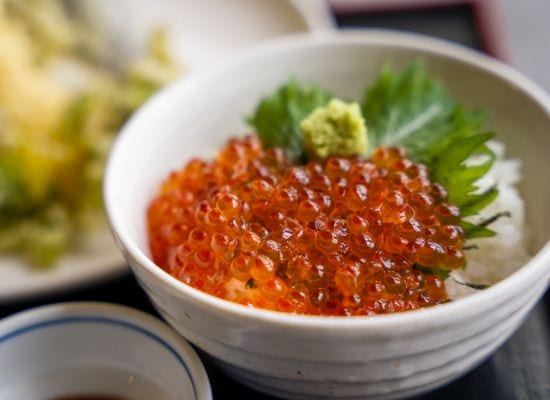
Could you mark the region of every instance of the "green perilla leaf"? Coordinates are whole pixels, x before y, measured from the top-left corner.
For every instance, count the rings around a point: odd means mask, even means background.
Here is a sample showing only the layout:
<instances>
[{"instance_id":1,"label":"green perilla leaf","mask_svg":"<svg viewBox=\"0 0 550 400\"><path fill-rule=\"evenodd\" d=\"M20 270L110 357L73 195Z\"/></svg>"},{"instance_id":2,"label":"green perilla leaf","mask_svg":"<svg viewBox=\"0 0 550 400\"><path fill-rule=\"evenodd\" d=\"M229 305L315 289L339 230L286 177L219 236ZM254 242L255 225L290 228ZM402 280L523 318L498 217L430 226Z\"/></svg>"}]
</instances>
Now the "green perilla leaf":
<instances>
[{"instance_id":1,"label":"green perilla leaf","mask_svg":"<svg viewBox=\"0 0 550 400\"><path fill-rule=\"evenodd\" d=\"M246 120L255 130L265 148L282 147L292 159L303 160L304 156L303 137L300 126L301 121L307 117L316 108L326 105L333 96L328 92L315 86L304 87L295 80L291 79L269 96L261 100L254 113Z\"/></svg>"}]
</instances>

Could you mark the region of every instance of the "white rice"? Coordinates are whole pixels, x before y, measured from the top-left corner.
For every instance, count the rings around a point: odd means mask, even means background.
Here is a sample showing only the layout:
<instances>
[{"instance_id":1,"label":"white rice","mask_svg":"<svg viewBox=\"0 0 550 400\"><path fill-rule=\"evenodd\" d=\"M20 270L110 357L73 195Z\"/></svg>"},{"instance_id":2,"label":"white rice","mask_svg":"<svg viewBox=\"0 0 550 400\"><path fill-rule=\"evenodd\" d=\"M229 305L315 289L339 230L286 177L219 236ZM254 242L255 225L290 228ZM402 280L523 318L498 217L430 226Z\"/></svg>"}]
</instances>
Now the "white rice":
<instances>
[{"instance_id":1,"label":"white rice","mask_svg":"<svg viewBox=\"0 0 550 400\"><path fill-rule=\"evenodd\" d=\"M497 158L492 168L477 184L481 191L497 184L499 192L497 199L483 210L480 215L469 219L471 223L491 217L499 212L507 211L511 213L511 217L502 217L489 226L497 233L494 237L469 240L466 245L477 245L479 249L465 250L467 266L464 270L453 271L450 277L445 281L450 299L456 299L479 291L456 282L491 285L505 278L521 267L528 260L528 255L525 240L524 211L524 203L515 185L521 180L521 161L514 159L504 159L505 147L503 143L494 141L489 144Z\"/></svg>"}]
</instances>

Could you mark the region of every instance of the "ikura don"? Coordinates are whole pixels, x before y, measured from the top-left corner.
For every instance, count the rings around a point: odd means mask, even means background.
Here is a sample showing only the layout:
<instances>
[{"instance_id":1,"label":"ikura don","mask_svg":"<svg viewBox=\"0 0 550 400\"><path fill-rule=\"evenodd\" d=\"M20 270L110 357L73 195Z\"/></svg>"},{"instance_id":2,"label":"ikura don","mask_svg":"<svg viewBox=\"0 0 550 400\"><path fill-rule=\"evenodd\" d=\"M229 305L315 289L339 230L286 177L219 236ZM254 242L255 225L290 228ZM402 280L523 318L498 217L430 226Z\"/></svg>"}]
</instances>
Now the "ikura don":
<instances>
[{"instance_id":1,"label":"ikura don","mask_svg":"<svg viewBox=\"0 0 550 400\"><path fill-rule=\"evenodd\" d=\"M182 170L171 173L147 210L149 240L153 260L172 276L195 288L215 296L247 306L300 314L346 316L379 314L413 310L450 301L445 282L451 271L466 267L466 239L491 235L487 220L476 225L463 220L496 198L495 188L476 194L474 182L480 177L479 165L490 167L491 157L485 145L490 136L479 132L466 113L460 117L474 129L464 137L454 132L438 133L439 126L419 127L433 129L436 138L422 144L417 126L395 126L395 136L381 136L380 119L385 115L384 107L374 107L370 104L388 82L382 79L368 93L362 106L331 99L330 95L319 89L305 89L292 81L261 103L250 121L258 134L230 140L211 162L196 158L188 162ZM434 90L439 87L425 77L423 68L415 65L400 74L387 73L397 87L408 88L414 80L425 82ZM458 176L456 165L444 165L448 158L476 179L462 182L468 188L459 188L453 183ZM487 154L490 160L471 168L464 160L475 154ZM450 107L444 116L447 129L456 121L456 105L444 103ZM377 101L391 101L391 95ZM475 137L477 145L467 145ZM423 101L412 93L414 101ZM410 142L417 135L417 143Z\"/></svg>"}]
</instances>

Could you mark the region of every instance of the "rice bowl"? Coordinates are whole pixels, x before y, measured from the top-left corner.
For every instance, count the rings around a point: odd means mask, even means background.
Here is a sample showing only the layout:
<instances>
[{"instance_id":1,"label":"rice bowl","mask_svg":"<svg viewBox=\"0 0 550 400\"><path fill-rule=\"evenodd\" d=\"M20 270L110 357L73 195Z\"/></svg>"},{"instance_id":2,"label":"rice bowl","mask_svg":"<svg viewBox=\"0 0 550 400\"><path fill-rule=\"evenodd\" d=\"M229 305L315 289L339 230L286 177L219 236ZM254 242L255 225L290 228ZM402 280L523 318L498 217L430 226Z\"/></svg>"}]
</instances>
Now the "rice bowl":
<instances>
[{"instance_id":1,"label":"rice bowl","mask_svg":"<svg viewBox=\"0 0 550 400\"><path fill-rule=\"evenodd\" d=\"M289 38L238 57L223 65L176 84L155 98L130 121L115 144L109 162L105 185L105 202L115 238L140 282L163 317L191 342L218 360L219 364L237 379L261 391L289 398L399 398L421 393L444 384L466 372L486 357L514 332L547 287L549 276L548 217L545 201L550 192L544 173L548 162L544 149L549 147L550 101L544 93L520 74L495 61L471 51L436 40L411 35L374 31L322 36ZM343 98L358 98L358 88L351 82L372 80L383 63L391 62L400 67L420 56L425 58L431 71L461 100L473 107L491 111L491 124L507 147L511 157L522 159L524 175L520 190L526 203L526 218L530 231L529 251L535 255L515 273L490 288L463 299L423 310L371 317L338 318L296 315L246 308L203 293L178 281L156 266L149 257L144 212L163 177L186 159L224 144L227 133L244 131L242 119L262 94L270 91L290 74L325 85Z\"/></svg>"},{"instance_id":2,"label":"rice bowl","mask_svg":"<svg viewBox=\"0 0 550 400\"><path fill-rule=\"evenodd\" d=\"M480 218L488 218L501 210L506 210L511 214L507 218L495 221L491 228L497 233L494 237L472 240L471 243L477 246L477 250L468 254L468 263L465 269L453 272L453 276L445 282L451 298L455 299L476 293L478 291L457 282L475 282L479 284L491 285L509 276L522 266L528 260L529 256L527 249L527 235L525 225L525 217L524 202L516 187L521 180L521 161L517 159L505 159L505 147L504 143L493 141L491 145L497 155L496 163L479 184L482 190L493 185L497 185L499 189L499 195L494 202L481 212Z\"/></svg>"}]
</instances>

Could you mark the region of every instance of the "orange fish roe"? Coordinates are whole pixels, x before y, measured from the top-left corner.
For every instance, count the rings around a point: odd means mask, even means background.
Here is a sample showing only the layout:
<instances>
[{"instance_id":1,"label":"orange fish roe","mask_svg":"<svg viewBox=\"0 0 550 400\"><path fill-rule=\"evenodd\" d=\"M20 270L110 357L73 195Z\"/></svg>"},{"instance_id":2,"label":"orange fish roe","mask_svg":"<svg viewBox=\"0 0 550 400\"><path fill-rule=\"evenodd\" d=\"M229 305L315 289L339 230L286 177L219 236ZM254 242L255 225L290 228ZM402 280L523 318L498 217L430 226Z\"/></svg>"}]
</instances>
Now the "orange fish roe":
<instances>
[{"instance_id":1,"label":"orange fish roe","mask_svg":"<svg viewBox=\"0 0 550 400\"><path fill-rule=\"evenodd\" d=\"M444 282L435 275L429 275L413 267L416 263L426 267L461 268L465 263L463 250L464 234L459 225L460 217L459 209L446 201L447 194L442 186L430 182L426 168L405 158L403 150L393 148L378 148L370 160L359 158L331 158L325 162L313 162L298 166L290 164L280 149L263 150L257 137L251 136L241 139L232 139L212 163L194 158L181 171L172 173L162 186L161 193L148 208L148 228L153 260L175 277L204 292L245 305L287 312L318 315L369 315L410 310L442 303L448 300Z\"/></svg>"}]
</instances>

